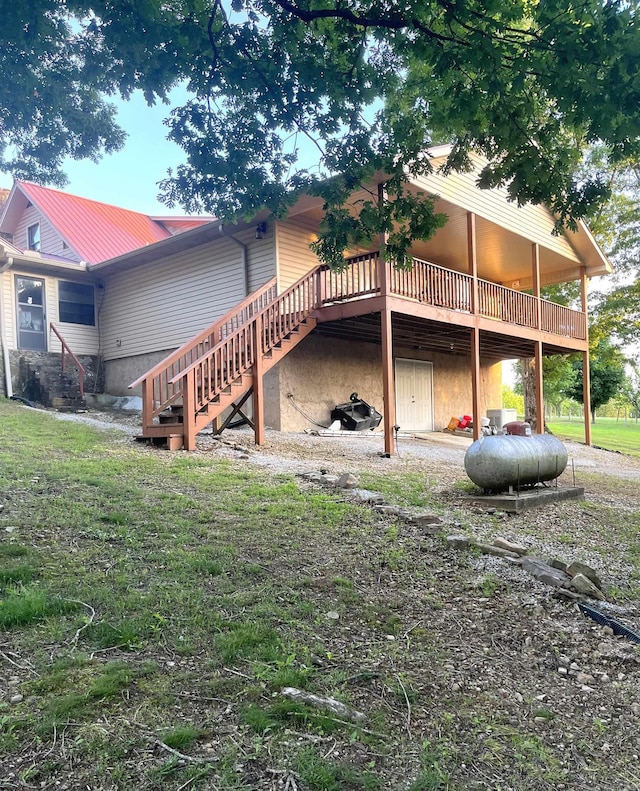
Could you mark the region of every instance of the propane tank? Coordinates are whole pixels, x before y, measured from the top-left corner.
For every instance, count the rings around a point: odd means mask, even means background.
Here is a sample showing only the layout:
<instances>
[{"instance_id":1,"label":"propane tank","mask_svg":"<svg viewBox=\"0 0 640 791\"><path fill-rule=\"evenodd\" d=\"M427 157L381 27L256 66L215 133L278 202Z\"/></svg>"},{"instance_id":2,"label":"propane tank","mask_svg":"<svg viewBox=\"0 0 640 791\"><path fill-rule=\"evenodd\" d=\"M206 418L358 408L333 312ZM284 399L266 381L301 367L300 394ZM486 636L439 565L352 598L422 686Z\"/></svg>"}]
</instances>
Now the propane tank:
<instances>
[{"instance_id":1,"label":"propane tank","mask_svg":"<svg viewBox=\"0 0 640 791\"><path fill-rule=\"evenodd\" d=\"M464 464L468 476L478 486L486 490L503 491L509 488L553 480L565 470L568 460L567 450L561 441L552 435L541 434L532 436L504 435L482 437L471 445L466 452Z\"/></svg>"}]
</instances>

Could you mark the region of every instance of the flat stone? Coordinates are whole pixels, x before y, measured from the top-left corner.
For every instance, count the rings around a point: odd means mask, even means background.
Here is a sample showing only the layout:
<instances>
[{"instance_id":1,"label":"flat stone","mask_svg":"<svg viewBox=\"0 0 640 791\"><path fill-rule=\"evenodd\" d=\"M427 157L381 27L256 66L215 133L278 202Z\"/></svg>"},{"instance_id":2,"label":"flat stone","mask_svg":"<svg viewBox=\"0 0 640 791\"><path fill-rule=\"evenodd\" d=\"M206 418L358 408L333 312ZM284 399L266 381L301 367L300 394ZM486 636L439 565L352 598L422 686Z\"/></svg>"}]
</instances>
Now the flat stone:
<instances>
[{"instance_id":1,"label":"flat stone","mask_svg":"<svg viewBox=\"0 0 640 791\"><path fill-rule=\"evenodd\" d=\"M379 513L389 516L405 516L406 512L405 510L399 506L382 504L383 505L376 505L375 510Z\"/></svg>"},{"instance_id":2,"label":"flat stone","mask_svg":"<svg viewBox=\"0 0 640 791\"><path fill-rule=\"evenodd\" d=\"M561 587L557 589L557 595L561 596L567 599L574 601L580 601L584 598L583 595L571 590Z\"/></svg>"},{"instance_id":3,"label":"flat stone","mask_svg":"<svg viewBox=\"0 0 640 791\"><path fill-rule=\"evenodd\" d=\"M446 541L448 545L455 549L463 549L468 548L471 544L471 540L468 536L460 534L454 534L446 536Z\"/></svg>"},{"instance_id":4,"label":"flat stone","mask_svg":"<svg viewBox=\"0 0 640 791\"><path fill-rule=\"evenodd\" d=\"M606 600L601 590L587 577L584 574L578 573L571 579L570 584L571 588L591 598L602 600Z\"/></svg>"},{"instance_id":5,"label":"flat stone","mask_svg":"<svg viewBox=\"0 0 640 791\"><path fill-rule=\"evenodd\" d=\"M567 572L568 564L560 559L554 558L548 561L549 565L554 568L562 571L566 573Z\"/></svg>"},{"instance_id":6,"label":"flat stone","mask_svg":"<svg viewBox=\"0 0 640 791\"><path fill-rule=\"evenodd\" d=\"M11 704L15 704L19 703L23 701L23 695L19 694L14 694L16 695L11 696L10 701Z\"/></svg>"},{"instance_id":7,"label":"flat stone","mask_svg":"<svg viewBox=\"0 0 640 791\"><path fill-rule=\"evenodd\" d=\"M509 541L503 538L498 538L493 541L493 546L503 549L511 553L521 556L527 554L528 548Z\"/></svg>"},{"instance_id":8,"label":"flat stone","mask_svg":"<svg viewBox=\"0 0 640 791\"><path fill-rule=\"evenodd\" d=\"M350 473L346 473L341 475L335 483L335 487L346 489L352 489L356 487L358 483L357 477Z\"/></svg>"},{"instance_id":9,"label":"flat stone","mask_svg":"<svg viewBox=\"0 0 640 791\"><path fill-rule=\"evenodd\" d=\"M384 498L382 494L363 489L357 489L357 488L350 491L362 502L374 505L379 505L384 504Z\"/></svg>"},{"instance_id":10,"label":"flat stone","mask_svg":"<svg viewBox=\"0 0 640 791\"><path fill-rule=\"evenodd\" d=\"M521 565L529 574L539 581L550 586L559 588L568 586L571 581L569 577L563 572L554 568L540 559L526 556L522 558Z\"/></svg>"},{"instance_id":11,"label":"flat stone","mask_svg":"<svg viewBox=\"0 0 640 791\"><path fill-rule=\"evenodd\" d=\"M419 527L429 527L435 525L439 525L443 524L443 520L440 516L432 514L422 514L412 518L412 522L416 524Z\"/></svg>"},{"instance_id":12,"label":"flat stone","mask_svg":"<svg viewBox=\"0 0 640 791\"><path fill-rule=\"evenodd\" d=\"M321 472L317 471L309 471L301 474L300 473L300 477L306 480L315 481L320 481L323 477Z\"/></svg>"},{"instance_id":13,"label":"flat stone","mask_svg":"<svg viewBox=\"0 0 640 791\"><path fill-rule=\"evenodd\" d=\"M320 481L325 484L330 485L336 485L339 478L339 476L335 475L328 474L324 474L320 476Z\"/></svg>"},{"instance_id":14,"label":"flat stone","mask_svg":"<svg viewBox=\"0 0 640 791\"><path fill-rule=\"evenodd\" d=\"M581 574L588 578L597 588L602 589L602 584L597 574L594 569L586 564L579 561L574 561L566 568L566 572L572 577L575 577L577 574Z\"/></svg>"},{"instance_id":15,"label":"flat stone","mask_svg":"<svg viewBox=\"0 0 640 791\"><path fill-rule=\"evenodd\" d=\"M519 555L498 546L480 543L476 543L475 546L484 554L505 558L509 558L513 559L519 557Z\"/></svg>"}]
</instances>

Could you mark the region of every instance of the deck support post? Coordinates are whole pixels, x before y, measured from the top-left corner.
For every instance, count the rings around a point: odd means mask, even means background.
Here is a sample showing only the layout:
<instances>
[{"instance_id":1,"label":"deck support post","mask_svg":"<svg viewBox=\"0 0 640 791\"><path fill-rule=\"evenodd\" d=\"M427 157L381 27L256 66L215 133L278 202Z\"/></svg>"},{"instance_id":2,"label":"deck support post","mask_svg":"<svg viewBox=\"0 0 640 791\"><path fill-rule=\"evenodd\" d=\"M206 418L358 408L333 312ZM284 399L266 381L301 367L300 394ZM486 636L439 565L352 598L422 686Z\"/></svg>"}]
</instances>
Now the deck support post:
<instances>
[{"instance_id":1,"label":"deck support post","mask_svg":"<svg viewBox=\"0 0 640 791\"><path fill-rule=\"evenodd\" d=\"M544 434L545 430L544 398L543 381L543 366L542 341L536 341L534 354L535 356L535 388L536 410L536 425L535 434Z\"/></svg>"},{"instance_id":2,"label":"deck support post","mask_svg":"<svg viewBox=\"0 0 640 791\"><path fill-rule=\"evenodd\" d=\"M386 455L394 455L394 427L396 423L395 402L395 385L393 355L392 322L392 312L385 307L381 312L382 367L383 378L384 422L384 450Z\"/></svg>"},{"instance_id":3,"label":"deck support post","mask_svg":"<svg viewBox=\"0 0 640 791\"><path fill-rule=\"evenodd\" d=\"M196 415L195 411L196 397L196 373L194 368L183 379L183 441L185 449L193 452L196 448Z\"/></svg>"},{"instance_id":4,"label":"deck support post","mask_svg":"<svg viewBox=\"0 0 640 791\"><path fill-rule=\"evenodd\" d=\"M588 447L592 444L591 427L590 375L590 360L588 348L583 354L583 394L585 443ZM586 267L582 266L580 272L581 308L585 315L585 338L588 343L588 303L587 286Z\"/></svg>"},{"instance_id":5,"label":"deck support post","mask_svg":"<svg viewBox=\"0 0 640 791\"><path fill-rule=\"evenodd\" d=\"M265 441L264 412L264 389L263 374L264 364L262 352L261 332L259 326L261 318L259 315L254 321L253 326L254 359L253 372L253 405L254 437L256 445L263 445Z\"/></svg>"},{"instance_id":6,"label":"deck support post","mask_svg":"<svg viewBox=\"0 0 640 791\"><path fill-rule=\"evenodd\" d=\"M534 342L535 385L536 419L535 433L544 435L545 427L543 379L543 365L542 342L538 340ZM533 294L536 299L535 306L535 326L540 332L542 328L540 265L540 251L538 243L533 243L531 248L532 256L532 286Z\"/></svg>"},{"instance_id":7,"label":"deck support post","mask_svg":"<svg viewBox=\"0 0 640 791\"><path fill-rule=\"evenodd\" d=\"M480 350L479 337L480 331L476 326L471 329L471 342L470 346L472 389L473 436L474 441L480 438L481 433L480 404Z\"/></svg>"},{"instance_id":8,"label":"deck support post","mask_svg":"<svg viewBox=\"0 0 640 791\"><path fill-rule=\"evenodd\" d=\"M142 382L142 421L143 429L153 424L153 379L144 379Z\"/></svg>"},{"instance_id":9,"label":"deck support post","mask_svg":"<svg viewBox=\"0 0 640 791\"><path fill-rule=\"evenodd\" d=\"M467 212L467 219L468 272L472 279L471 284L471 312L475 319L475 325L471 330L470 349L472 397L473 433L474 441L480 438L481 431L480 374L480 347L479 338L480 332L477 325L479 313L479 292L477 262L476 216L473 212Z\"/></svg>"}]
</instances>

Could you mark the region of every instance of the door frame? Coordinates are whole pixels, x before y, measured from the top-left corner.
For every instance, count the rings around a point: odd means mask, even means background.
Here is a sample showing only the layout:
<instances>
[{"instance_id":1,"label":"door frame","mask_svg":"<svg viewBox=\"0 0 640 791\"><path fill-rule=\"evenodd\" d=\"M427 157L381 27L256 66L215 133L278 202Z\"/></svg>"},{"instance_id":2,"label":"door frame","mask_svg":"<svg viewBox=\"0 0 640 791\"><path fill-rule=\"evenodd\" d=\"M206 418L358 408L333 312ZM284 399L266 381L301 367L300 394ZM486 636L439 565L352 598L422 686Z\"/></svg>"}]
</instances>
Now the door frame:
<instances>
[{"instance_id":1,"label":"door frame","mask_svg":"<svg viewBox=\"0 0 640 791\"><path fill-rule=\"evenodd\" d=\"M27 351L48 351L48 332L46 295L47 285L45 277L28 274L14 273L15 311L15 315L16 349ZM42 332L37 334L42 336L42 348L35 348L22 346L20 342L22 332L20 324L21 307L25 307L30 303L23 303L19 302L18 279L23 280L38 281L42 283L42 305L33 307L41 307L42 311Z\"/></svg>"},{"instance_id":2,"label":"door frame","mask_svg":"<svg viewBox=\"0 0 640 791\"><path fill-rule=\"evenodd\" d=\"M410 428L406 430L429 431L435 431L434 396L434 365L432 361L411 358L397 357L394 361L395 395L396 407L396 419L397 421L398 405L397 401L398 397L398 374L397 363L402 362L423 365L430 369L430 415L429 417L431 428L419 429L414 429Z\"/></svg>"}]
</instances>

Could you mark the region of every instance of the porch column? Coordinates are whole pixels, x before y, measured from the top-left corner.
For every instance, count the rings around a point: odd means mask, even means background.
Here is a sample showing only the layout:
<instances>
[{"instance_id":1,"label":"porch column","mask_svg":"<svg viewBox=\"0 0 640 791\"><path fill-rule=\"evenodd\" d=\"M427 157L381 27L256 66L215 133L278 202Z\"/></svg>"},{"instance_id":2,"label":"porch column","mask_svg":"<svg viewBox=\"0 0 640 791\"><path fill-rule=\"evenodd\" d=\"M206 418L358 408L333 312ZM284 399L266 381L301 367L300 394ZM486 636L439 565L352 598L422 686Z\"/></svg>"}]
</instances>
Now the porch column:
<instances>
[{"instance_id":1,"label":"porch column","mask_svg":"<svg viewBox=\"0 0 640 791\"><path fill-rule=\"evenodd\" d=\"M535 306L535 325L538 330L541 329L541 310L540 295L541 291L540 276L539 253L539 245L536 243L532 243L532 286L533 294L536 299Z\"/></svg>"},{"instance_id":2,"label":"porch column","mask_svg":"<svg viewBox=\"0 0 640 791\"><path fill-rule=\"evenodd\" d=\"M382 231L379 235L379 275L380 295L384 297L388 296L390 292L390 274L388 262L385 253L385 248L388 238L388 234ZM387 198L386 189L384 183L378 183L378 203L380 207Z\"/></svg>"},{"instance_id":3,"label":"porch column","mask_svg":"<svg viewBox=\"0 0 640 791\"><path fill-rule=\"evenodd\" d=\"M476 223L476 214L469 212L467 214L467 236L468 258L468 270L469 274L472 278L471 299L471 313L477 316L479 312L479 288L478 283L477 260Z\"/></svg>"},{"instance_id":4,"label":"porch column","mask_svg":"<svg viewBox=\"0 0 640 791\"><path fill-rule=\"evenodd\" d=\"M253 385L253 400L254 440L256 445L263 445L265 441L264 412L264 395L263 370L262 339L259 325L260 323L260 316L254 322L253 342L254 346Z\"/></svg>"},{"instance_id":5,"label":"porch column","mask_svg":"<svg viewBox=\"0 0 640 791\"><path fill-rule=\"evenodd\" d=\"M384 422L384 453L390 455L394 454L394 427L396 423L395 396L395 385L392 338L392 312L385 307L381 312L382 367L383 376Z\"/></svg>"},{"instance_id":6,"label":"porch column","mask_svg":"<svg viewBox=\"0 0 640 791\"><path fill-rule=\"evenodd\" d=\"M474 441L480 438L481 431L480 374L480 355L479 330L477 325L479 312L479 295L477 261L476 218L475 213L467 212L467 219L468 272L472 279L471 286L471 312L475 319L475 325L471 330L471 340L470 351L472 395L473 435Z\"/></svg>"},{"instance_id":7,"label":"porch column","mask_svg":"<svg viewBox=\"0 0 640 791\"><path fill-rule=\"evenodd\" d=\"M536 409L536 425L535 432L543 435L545 423L543 389L543 376L542 345L542 341L535 341L534 355L535 363L535 387ZM535 299L535 327L540 331L542 326L541 319L541 294L540 271L539 244L533 242L532 247L532 288Z\"/></svg>"},{"instance_id":8,"label":"porch column","mask_svg":"<svg viewBox=\"0 0 640 791\"><path fill-rule=\"evenodd\" d=\"M591 429L591 412L590 389L589 351L587 349L583 354L583 402L584 412L585 444L590 446L592 442ZM588 342L589 337L588 328L588 304L586 267L582 266L580 272L581 308L585 315L585 338Z\"/></svg>"},{"instance_id":9,"label":"porch column","mask_svg":"<svg viewBox=\"0 0 640 791\"><path fill-rule=\"evenodd\" d=\"M479 330L476 326L471 329L471 367L472 389L473 436L474 441L480 438L481 432L480 407L480 359Z\"/></svg>"}]
</instances>

